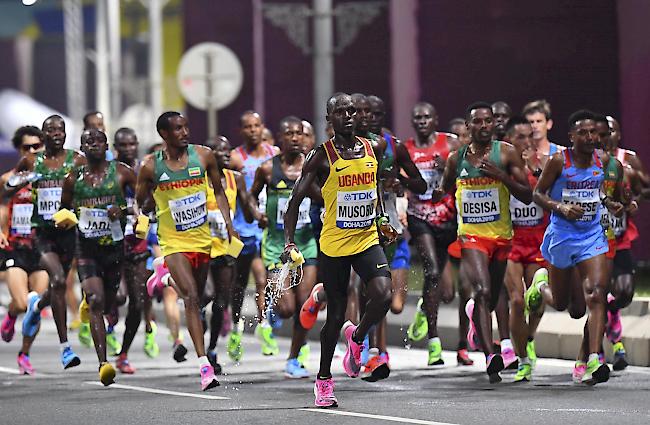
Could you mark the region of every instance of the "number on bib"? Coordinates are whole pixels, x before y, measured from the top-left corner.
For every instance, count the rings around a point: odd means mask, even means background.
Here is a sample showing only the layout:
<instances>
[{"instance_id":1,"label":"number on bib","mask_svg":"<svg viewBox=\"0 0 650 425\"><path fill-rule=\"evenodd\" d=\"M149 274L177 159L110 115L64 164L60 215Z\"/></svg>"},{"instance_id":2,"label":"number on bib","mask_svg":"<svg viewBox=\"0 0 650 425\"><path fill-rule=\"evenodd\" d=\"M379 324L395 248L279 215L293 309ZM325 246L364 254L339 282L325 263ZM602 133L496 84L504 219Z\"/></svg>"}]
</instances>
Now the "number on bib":
<instances>
[{"instance_id":1,"label":"number on bib","mask_svg":"<svg viewBox=\"0 0 650 425\"><path fill-rule=\"evenodd\" d=\"M59 210L61 200L62 188L58 187L56 188L40 188L36 189L37 193L38 213L44 220L51 220L53 215Z\"/></svg>"},{"instance_id":2,"label":"number on bib","mask_svg":"<svg viewBox=\"0 0 650 425\"><path fill-rule=\"evenodd\" d=\"M464 224L478 224L498 221L500 218L500 202L497 188L488 188L484 189L462 189L461 196L462 209L461 216Z\"/></svg>"},{"instance_id":3,"label":"number on bib","mask_svg":"<svg viewBox=\"0 0 650 425\"><path fill-rule=\"evenodd\" d=\"M311 223L310 216L309 211L310 213L311 200L308 198L304 198L299 207L298 217L296 225L296 229L300 229ZM277 204L276 229L284 229L284 219L288 205L288 198L284 197L279 197Z\"/></svg>"},{"instance_id":4,"label":"number on bib","mask_svg":"<svg viewBox=\"0 0 650 425\"><path fill-rule=\"evenodd\" d=\"M33 204L13 204L12 215L11 230L12 234L27 235L31 234L31 221L33 213Z\"/></svg>"},{"instance_id":5,"label":"number on bib","mask_svg":"<svg viewBox=\"0 0 650 425\"><path fill-rule=\"evenodd\" d=\"M365 228L369 227L376 216L375 208L377 196L376 189L369 190L342 192L337 192L337 212L336 219L337 227L344 229Z\"/></svg>"},{"instance_id":6,"label":"number on bib","mask_svg":"<svg viewBox=\"0 0 650 425\"><path fill-rule=\"evenodd\" d=\"M199 191L190 195L180 198L169 200L170 211L177 231L186 231L200 226L207 222L206 199L206 191Z\"/></svg>"},{"instance_id":7,"label":"number on bib","mask_svg":"<svg viewBox=\"0 0 650 425\"><path fill-rule=\"evenodd\" d=\"M88 208L80 207L78 228L85 238L90 239L98 238L111 235L110 221L108 217L108 211L105 209Z\"/></svg>"}]
</instances>

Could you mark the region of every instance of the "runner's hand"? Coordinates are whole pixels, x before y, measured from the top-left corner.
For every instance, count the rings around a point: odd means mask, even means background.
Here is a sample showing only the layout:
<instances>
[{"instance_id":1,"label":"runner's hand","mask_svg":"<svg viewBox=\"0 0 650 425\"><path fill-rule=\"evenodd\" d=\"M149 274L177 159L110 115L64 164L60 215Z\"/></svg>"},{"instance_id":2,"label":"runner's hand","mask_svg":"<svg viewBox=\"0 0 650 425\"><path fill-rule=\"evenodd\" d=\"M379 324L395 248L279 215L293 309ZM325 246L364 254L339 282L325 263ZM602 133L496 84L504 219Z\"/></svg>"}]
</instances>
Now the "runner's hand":
<instances>
[{"instance_id":1,"label":"runner's hand","mask_svg":"<svg viewBox=\"0 0 650 425\"><path fill-rule=\"evenodd\" d=\"M500 181L504 181L507 177L506 172L500 168L495 164L491 161L487 159L482 159L480 166L481 171L486 175Z\"/></svg>"},{"instance_id":2,"label":"runner's hand","mask_svg":"<svg viewBox=\"0 0 650 425\"><path fill-rule=\"evenodd\" d=\"M627 206L626 211L630 214L635 214L638 209L638 204L636 200L634 200Z\"/></svg>"},{"instance_id":3,"label":"runner's hand","mask_svg":"<svg viewBox=\"0 0 650 425\"><path fill-rule=\"evenodd\" d=\"M229 226L227 224L228 240L230 243L233 237L239 239L239 235L237 231L231 226L233 225Z\"/></svg>"},{"instance_id":4,"label":"runner's hand","mask_svg":"<svg viewBox=\"0 0 650 425\"><path fill-rule=\"evenodd\" d=\"M120 207L115 205L108 209L108 210L107 214L110 221L114 221L120 219L122 215L122 211Z\"/></svg>"},{"instance_id":5,"label":"runner's hand","mask_svg":"<svg viewBox=\"0 0 650 425\"><path fill-rule=\"evenodd\" d=\"M291 255L291 251L296 251L297 253L301 253L297 247L294 243L288 243L290 244L286 244L282 253L280 256L280 261L284 264L288 262L292 261Z\"/></svg>"},{"instance_id":6,"label":"runner's hand","mask_svg":"<svg viewBox=\"0 0 650 425\"><path fill-rule=\"evenodd\" d=\"M582 217L585 211L579 206L570 204L561 203L558 207L558 211L569 220L576 220Z\"/></svg>"},{"instance_id":7,"label":"runner's hand","mask_svg":"<svg viewBox=\"0 0 650 425\"><path fill-rule=\"evenodd\" d=\"M5 235L1 233L0 234L0 249L5 249L9 244L7 239Z\"/></svg>"},{"instance_id":8,"label":"runner's hand","mask_svg":"<svg viewBox=\"0 0 650 425\"><path fill-rule=\"evenodd\" d=\"M616 217L621 217L624 211L625 211L625 207L622 203L614 201L610 201L612 202L608 202L607 209Z\"/></svg>"},{"instance_id":9,"label":"runner's hand","mask_svg":"<svg viewBox=\"0 0 650 425\"><path fill-rule=\"evenodd\" d=\"M268 219L266 215L262 213L258 219L258 227L262 229L265 229L267 226L268 228Z\"/></svg>"}]
</instances>

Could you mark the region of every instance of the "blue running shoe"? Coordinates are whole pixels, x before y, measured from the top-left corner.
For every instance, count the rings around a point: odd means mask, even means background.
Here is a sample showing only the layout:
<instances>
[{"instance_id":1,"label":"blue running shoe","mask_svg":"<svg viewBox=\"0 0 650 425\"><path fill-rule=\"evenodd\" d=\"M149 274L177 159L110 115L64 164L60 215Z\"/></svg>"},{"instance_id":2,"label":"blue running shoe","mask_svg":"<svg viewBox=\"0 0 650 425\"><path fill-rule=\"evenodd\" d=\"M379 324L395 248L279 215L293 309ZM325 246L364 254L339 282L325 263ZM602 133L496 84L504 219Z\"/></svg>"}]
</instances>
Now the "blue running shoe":
<instances>
[{"instance_id":1,"label":"blue running shoe","mask_svg":"<svg viewBox=\"0 0 650 425\"><path fill-rule=\"evenodd\" d=\"M41 317L39 312L35 311L36 304L41 300L40 296L35 292L31 292L28 294L27 309L25 315L23 319L22 327L22 331L23 335L29 337L33 337L38 330L40 323Z\"/></svg>"},{"instance_id":2,"label":"blue running shoe","mask_svg":"<svg viewBox=\"0 0 650 425\"><path fill-rule=\"evenodd\" d=\"M282 327L283 321L281 317L275 313L272 307L269 307L267 314L268 321L272 328L274 329L278 329Z\"/></svg>"},{"instance_id":3,"label":"blue running shoe","mask_svg":"<svg viewBox=\"0 0 650 425\"><path fill-rule=\"evenodd\" d=\"M66 369L80 365L80 359L72 350L69 346L62 351L61 356L61 361L64 369Z\"/></svg>"},{"instance_id":4,"label":"blue running shoe","mask_svg":"<svg viewBox=\"0 0 650 425\"><path fill-rule=\"evenodd\" d=\"M296 358L292 358L287 361L285 369L285 377L292 379L308 378L309 374L308 371L302 366Z\"/></svg>"},{"instance_id":5,"label":"blue running shoe","mask_svg":"<svg viewBox=\"0 0 650 425\"><path fill-rule=\"evenodd\" d=\"M369 354L369 337L368 335L364 338L363 347L361 353L361 366L365 366L368 362L370 357Z\"/></svg>"}]
</instances>

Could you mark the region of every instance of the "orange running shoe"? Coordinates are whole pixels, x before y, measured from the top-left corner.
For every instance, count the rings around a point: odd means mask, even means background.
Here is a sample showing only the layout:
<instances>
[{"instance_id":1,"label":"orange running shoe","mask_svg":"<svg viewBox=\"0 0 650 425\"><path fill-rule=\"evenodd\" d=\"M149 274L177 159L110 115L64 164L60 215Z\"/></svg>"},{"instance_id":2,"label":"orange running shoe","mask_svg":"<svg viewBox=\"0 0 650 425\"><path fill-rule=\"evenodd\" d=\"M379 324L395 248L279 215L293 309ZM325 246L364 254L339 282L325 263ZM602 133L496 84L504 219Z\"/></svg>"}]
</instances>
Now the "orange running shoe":
<instances>
[{"instance_id":1,"label":"orange running shoe","mask_svg":"<svg viewBox=\"0 0 650 425\"><path fill-rule=\"evenodd\" d=\"M313 327L317 319L317 316L320 309L320 304L318 301L318 293L323 290L323 284L318 282L313 288L308 299L304 303L301 308L299 316L300 321L301 325L304 329L309 330Z\"/></svg>"}]
</instances>

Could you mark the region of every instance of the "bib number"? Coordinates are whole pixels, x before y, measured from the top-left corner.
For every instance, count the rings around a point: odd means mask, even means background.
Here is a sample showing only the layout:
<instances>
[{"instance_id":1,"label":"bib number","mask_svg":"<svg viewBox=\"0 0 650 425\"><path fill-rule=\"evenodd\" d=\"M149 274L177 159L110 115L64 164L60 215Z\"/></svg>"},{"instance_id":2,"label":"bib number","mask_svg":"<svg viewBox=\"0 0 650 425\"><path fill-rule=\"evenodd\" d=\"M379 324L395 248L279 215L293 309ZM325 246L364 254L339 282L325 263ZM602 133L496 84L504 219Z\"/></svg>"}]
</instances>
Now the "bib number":
<instances>
[{"instance_id":1,"label":"bib number","mask_svg":"<svg viewBox=\"0 0 650 425\"><path fill-rule=\"evenodd\" d=\"M108 217L108 211L105 209L97 209L80 207L78 229L87 239L93 239L111 235L110 221Z\"/></svg>"},{"instance_id":2,"label":"bib number","mask_svg":"<svg viewBox=\"0 0 650 425\"><path fill-rule=\"evenodd\" d=\"M180 198L170 200L169 205L170 211L177 231L186 231L200 226L207 222L206 199L206 193L203 191L199 191L190 195Z\"/></svg>"},{"instance_id":3,"label":"bib number","mask_svg":"<svg viewBox=\"0 0 650 425\"><path fill-rule=\"evenodd\" d=\"M439 187L442 176L441 172L436 169L420 169L420 174L427 184L427 189L424 194L419 194L418 197L419 200L424 201L430 200L432 197L433 190Z\"/></svg>"},{"instance_id":4,"label":"bib number","mask_svg":"<svg viewBox=\"0 0 650 425\"><path fill-rule=\"evenodd\" d=\"M599 189L562 189L562 199L563 203L580 206L583 210L583 216L576 221L586 222L595 220L600 204Z\"/></svg>"},{"instance_id":5,"label":"bib number","mask_svg":"<svg viewBox=\"0 0 650 425\"><path fill-rule=\"evenodd\" d=\"M134 227L136 224L137 218L133 215L127 215L126 219L126 223L124 233L125 236L133 235L134 233ZM127 203L127 208L132 208L134 203L134 202L133 198L128 198L126 199Z\"/></svg>"},{"instance_id":6,"label":"bib number","mask_svg":"<svg viewBox=\"0 0 650 425\"><path fill-rule=\"evenodd\" d=\"M462 189L461 196L462 210L461 215L463 223L468 224L479 224L500 221L500 202L497 188L487 188L476 190Z\"/></svg>"},{"instance_id":7,"label":"bib number","mask_svg":"<svg viewBox=\"0 0 650 425\"><path fill-rule=\"evenodd\" d=\"M225 220L220 210L212 210L208 212L208 221L212 237L221 239L226 240L228 236ZM232 221L233 215L231 210L231 219Z\"/></svg>"},{"instance_id":8,"label":"bib number","mask_svg":"<svg viewBox=\"0 0 650 425\"><path fill-rule=\"evenodd\" d=\"M11 234L28 235L31 233L31 217L32 219L34 204L14 204L12 211Z\"/></svg>"},{"instance_id":9,"label":"bib number","mask_svg":"<svg viewBox=\"0 0 650 425\"><path fill-rule=\"evenodd\" d=\"M61 200L62 188L58 187L59 188L40 188L36 189L37 193L38 213L44 220L51 220L53 215L59 210Z\"/></svg>"},{"instance_id":10,"label":"bib number","mask_svg":"<svg viewBox=\"0 0 650 425\"><path fill-rule=\"evenodd\" d=\"M336 223L338 228L345 229L353 229L366 228L371 226L376 215L375 209L377 197L376 189L359 191L337 192L337 204Z\"/></svg>"},{"instance_id":11,"label":"bib number","mask_svg":"<svg viewBox=\"0 0 650 425\"><path fill-rule=\"evenodd\" d=\"M627 214L623 213L622 217L618 217L612 216L611 222L612 228L613 226L614 233L617 238L622 236L625 232L627 228Z\"/></svg>"},{"instance_id":12,"label":"bib number","mask_svg":"<svg viewBox=\"0 0 650 425\"><path fill-rule=\"evenodd\" d=\"M527 205L511 195L510 204L510 212L513 225L523 227L532 227L540 225L543 221L544 213L541 207L533 202Z\"/></svg>"},{"instance_id":13,"label":"bib number","mask_svg":"<svg viewBox=\"0 0 650 425\"><path fill-rule=\"evenodd\" d=\"M299 207L298 217L296 225L296 229L300 229L311 223L310 216L310 208L311 202L309 198L304 198ZM281 230L284 229L284 218L287 210L288 204L288 198L283 197L279 197L277 203L276 228Z\"/></svg>"}]
</instances>

